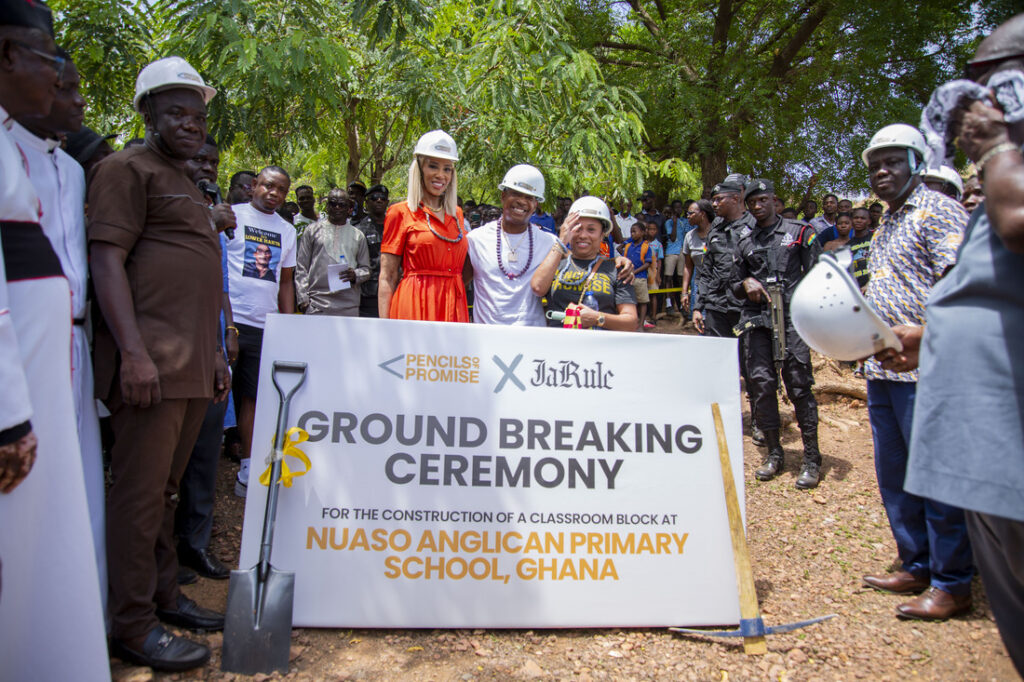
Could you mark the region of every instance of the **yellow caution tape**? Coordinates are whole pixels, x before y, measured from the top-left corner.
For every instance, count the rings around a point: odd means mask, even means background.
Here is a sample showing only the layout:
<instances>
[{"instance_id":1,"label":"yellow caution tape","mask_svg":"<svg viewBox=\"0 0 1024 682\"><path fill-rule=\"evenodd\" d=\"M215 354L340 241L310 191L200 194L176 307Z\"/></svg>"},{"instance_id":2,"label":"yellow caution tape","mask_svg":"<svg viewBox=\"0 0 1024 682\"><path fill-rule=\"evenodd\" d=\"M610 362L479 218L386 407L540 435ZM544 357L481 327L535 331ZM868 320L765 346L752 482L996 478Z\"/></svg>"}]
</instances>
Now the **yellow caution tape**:
<instances>
[{"instance_id":1,"label":"yellow caution tape","mask_svg":"<svg viewBox=\"0 0 1024 682\"><path fill-rule=\"evenodd\" d=\"M309 435L305 430L298 427L292 427L286 432L284 445L281 454L281 471L280 482L286 487L291 487L293 478L307 474L311 469L311 462L307 455L296 446L309 439ZM306 466L304 471L291 471L285 458L289 456L297 458ZM272 461L258 479L261 484L269 487L273 465Z\"/></svg>"}]
</instances>

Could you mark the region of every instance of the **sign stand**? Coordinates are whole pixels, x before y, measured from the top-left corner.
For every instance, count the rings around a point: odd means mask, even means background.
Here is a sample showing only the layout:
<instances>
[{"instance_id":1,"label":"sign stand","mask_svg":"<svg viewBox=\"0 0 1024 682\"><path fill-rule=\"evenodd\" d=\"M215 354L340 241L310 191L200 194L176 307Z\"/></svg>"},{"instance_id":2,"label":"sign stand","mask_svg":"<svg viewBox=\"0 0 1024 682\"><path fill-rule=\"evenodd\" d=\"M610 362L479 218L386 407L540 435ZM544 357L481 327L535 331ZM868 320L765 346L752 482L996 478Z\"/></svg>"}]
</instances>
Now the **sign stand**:
<instances>
[{"instance_id":1,"label":"sign stand","mask_svg":"<svg viewBox=\"0 0 1024 682\"><path fill-rule=\"evenodd\" d=\"M675 632L690 634L700 634L721 637L743 637L745 654L750 655L762 655L767 653L766 635L787 632L836 617L834 614L790 624L766 627L760 615L752 568L736 491L720 409L718 403L712 403L712 409L719 450L723 484L728 515L739 594L741 620L739 629L734 631L715 631L685 628L669 628Z\"/></svg>"}]
</instances>

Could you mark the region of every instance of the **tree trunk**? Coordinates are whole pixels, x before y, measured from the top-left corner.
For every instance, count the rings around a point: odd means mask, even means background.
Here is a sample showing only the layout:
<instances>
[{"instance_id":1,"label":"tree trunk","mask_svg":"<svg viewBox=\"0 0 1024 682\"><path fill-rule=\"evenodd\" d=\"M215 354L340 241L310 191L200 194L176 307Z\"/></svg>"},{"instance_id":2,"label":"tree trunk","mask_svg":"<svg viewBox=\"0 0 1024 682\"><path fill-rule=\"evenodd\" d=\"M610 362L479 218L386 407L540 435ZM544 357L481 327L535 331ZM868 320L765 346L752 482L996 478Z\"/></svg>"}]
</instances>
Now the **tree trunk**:
<instances>
[{"instance_id":1,"label":"tree trunk","mask_svg":"<svg viewBox=\"0 0 1024 682\"><path fill-rule=\"evenodd\" d=\"M710 198L711 188L716 184L725 178L727 167L727 152L724 148L720 148L703 155L700 158L701 172L701 179L703 187L703 198Z\"/></svg>"}]
</instances>

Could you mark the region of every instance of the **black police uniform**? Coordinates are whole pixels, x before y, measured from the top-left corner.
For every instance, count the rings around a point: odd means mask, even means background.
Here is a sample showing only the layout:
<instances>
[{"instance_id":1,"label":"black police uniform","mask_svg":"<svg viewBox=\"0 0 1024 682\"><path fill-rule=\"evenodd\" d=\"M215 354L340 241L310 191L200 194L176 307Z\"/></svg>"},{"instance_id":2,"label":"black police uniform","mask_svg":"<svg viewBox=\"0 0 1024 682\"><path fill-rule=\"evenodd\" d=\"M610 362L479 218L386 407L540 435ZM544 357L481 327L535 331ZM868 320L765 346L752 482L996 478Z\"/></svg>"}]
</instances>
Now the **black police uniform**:
<instances>
[{"instance_id":1,"label":"black police uniform","mask_svg":"<svg viewBox=\"0 0 1024 682\"><path fill-rule=\"evenodd\" d=\"M704 318L705 335L719 337L734 338L733 330L740 318L741 303L732 290L738 243L747 235L756 224L750 212L745 212L741 217L733 221L727 221L720 217L713 221L706 239L706 250L696 278L697 294L694 309L701 312Z\"/></svg>"},{"instance_id":2,"label":"black police uniform","mask_svg":"<svg viewBox=\"0 0 1024 682\"><path fill-rule=\"evenodd\" d=\"M780 217L772 227L756 227L739 242L733 292L743 298L739 329L744 338L749 386L756 420L767 436L771 431L776 444L780 421L777 396L778 380L773 359L770 308L767 302L752 302L747 298L742 283L745 278L754 277L767 289L769 276L773 274L783 282L786 330L786 350L782 373L788 396L793 404L804 443L805 465L810 462L819 467L821 459L817 443L818 411L812 390L813 378L809 348L796 332L791 323L789 305L794 288L816 262L822 249L813 227ZM781 448L768 456L778 456L781 469Z\"/></svg>"}]
</instances>

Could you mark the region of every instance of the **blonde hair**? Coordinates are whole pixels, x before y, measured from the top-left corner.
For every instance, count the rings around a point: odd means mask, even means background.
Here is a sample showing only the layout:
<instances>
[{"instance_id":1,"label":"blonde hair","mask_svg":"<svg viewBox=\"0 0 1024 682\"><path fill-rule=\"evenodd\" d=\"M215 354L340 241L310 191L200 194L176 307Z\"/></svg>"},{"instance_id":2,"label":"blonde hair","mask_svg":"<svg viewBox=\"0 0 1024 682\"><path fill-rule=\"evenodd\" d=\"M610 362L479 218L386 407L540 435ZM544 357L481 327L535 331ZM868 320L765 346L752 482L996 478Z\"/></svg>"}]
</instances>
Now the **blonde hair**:
<instances>
[{"instance_id":1,"label":"blonde hair","mask_svg":"<svg viewBox=\"0 0 1024 682\"><path fill-rule=\"evenodd\" d=\"M420 165L421 160L426 157L415 154L409 168L406 204L412 212L418 211L423 198L423 180ZM452 180L441 197L442 207L446 215L456 216L457 206L457 172L454 161L453 165Z\"/></svg>"}]
</instances>

